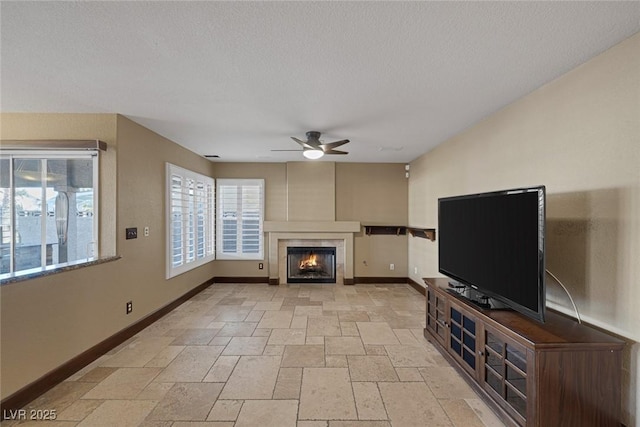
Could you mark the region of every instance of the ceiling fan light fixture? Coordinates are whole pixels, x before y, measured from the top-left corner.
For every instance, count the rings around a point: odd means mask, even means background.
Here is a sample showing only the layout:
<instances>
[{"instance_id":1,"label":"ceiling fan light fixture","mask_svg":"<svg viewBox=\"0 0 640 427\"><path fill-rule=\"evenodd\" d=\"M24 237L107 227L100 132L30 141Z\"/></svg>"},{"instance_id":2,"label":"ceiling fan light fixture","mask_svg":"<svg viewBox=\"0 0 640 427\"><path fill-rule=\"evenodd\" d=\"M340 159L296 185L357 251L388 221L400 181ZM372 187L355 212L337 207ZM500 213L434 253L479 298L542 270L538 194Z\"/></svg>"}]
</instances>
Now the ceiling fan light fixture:
<instances>
[{"instance_id":1,"label":"ceiling fan light fixture","mask_svg":"<svg viewBox=\"0 0 640 427\"><path fill-rule=\"evenodd\" d=\"M323 142L319 139L321 133L316 131L310 131L306 133L308 139L305 141L299 139L295 137L290 138L297 143L303 150L270 150L273 151L302 151L305 159L316 160L321 158L325 155L347 155L348 152L340 150L336 150L337 147L340 147L350 142L347 138L342 140L327 143Z\"/></svg>"},{"instance_id":2,"label":"ceiling fan light fixture","mask_svg":"<svg viewBox=\"0 0 640 427\"><path fill-rule=\"evenodd\" d=\"M305 158L313 160L320 159L324 154L323 150L317 149L306 149L303 151L303 155Z\"/></svg>"}]
</instances>

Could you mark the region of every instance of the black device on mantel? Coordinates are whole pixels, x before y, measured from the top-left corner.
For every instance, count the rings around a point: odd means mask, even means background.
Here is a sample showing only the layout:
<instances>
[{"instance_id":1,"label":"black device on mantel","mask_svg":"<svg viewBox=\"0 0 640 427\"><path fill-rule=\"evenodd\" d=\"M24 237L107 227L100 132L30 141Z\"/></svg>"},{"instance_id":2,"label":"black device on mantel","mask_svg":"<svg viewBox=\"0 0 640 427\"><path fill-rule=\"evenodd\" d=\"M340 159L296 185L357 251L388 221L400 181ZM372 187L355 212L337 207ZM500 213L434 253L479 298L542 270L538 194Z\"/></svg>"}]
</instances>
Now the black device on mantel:
<instances>
[{"instance_id":1,"label":"black device on mantel","mask_svg":"<svg viewBox=\"0 0 640 427\"><path fill-rule=\"evenodd\" d=\"M545 202L546 190L544 186L532 187L442 198L438 199L439 272L482 293L491 299L496 299L517 311L544 323L545 305Z\"/></svg>"}]
</instances>

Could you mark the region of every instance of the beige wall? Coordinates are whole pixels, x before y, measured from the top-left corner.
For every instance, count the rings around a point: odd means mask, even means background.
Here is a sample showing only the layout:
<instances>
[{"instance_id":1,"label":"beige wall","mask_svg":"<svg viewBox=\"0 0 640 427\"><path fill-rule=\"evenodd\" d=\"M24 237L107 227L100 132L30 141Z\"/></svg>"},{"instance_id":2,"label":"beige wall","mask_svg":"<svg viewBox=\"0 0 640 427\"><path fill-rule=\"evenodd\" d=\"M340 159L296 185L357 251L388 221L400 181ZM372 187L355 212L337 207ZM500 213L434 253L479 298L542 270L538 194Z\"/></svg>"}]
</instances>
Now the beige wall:
<instances>
[{"instance_id":1,"label":"beige wall","mask_svg":"<svg viewBox=\"0 0 640 427\"><path fill-rule=\"evenodd\" d=\"M408 225L408 184L405 174L404 164L382 164L336 163L336 220L341 221L360 221L362 225ZM354 277L407 277L407 242L410 237L404 236L366 235L362 232L355 235L354 243ZM390 271L390 264L394 264L395 269Z\"/></svg>"},{"instance_id":2,"label":"beige wall","mask_svg":"<svg viewBox=\"0 0 640 427\"><path fill-rule=\"evenodd\" d=\"M408 186L403 164L369 164L322 162L295 162L291 163L215 163L215 178L265 178L265 221L286 221L288 215L303 220L327 221L329 216L337 221L359 221L363 224L382 225L406 225L408 213ZM354 242L354 273L356 277L406 277L407 265L407 236L366 236L362 233L357 233ZM219 260L214 262L217 276L230 277L265 277L269 275L266 261L230 261ZM309 193L306 189L320 182L323 189L321 192ZM265 270L258 270L258 262L264 262ZM395 263L395 271L388 270L391 263ZM309 205L316 206L311 212L307 212ZM315 211L323 211L319 217ZM267 249L265 241L265 260Z\"/></svg>"},{"instance_id":3,"label":"beige wall","mask_svg":"<svg viewBox=\"0 0 640 427\"><path fill-rule=\"evenodd\" d=\"M2 114L1 137L5 139L101 139L108 143L108 150L101 158L100 209L102 253L122 255L121 260L11 284L0 286L1 321L1 370L3 399L96 344L140 319L214 276L213 263L208 264L169 280L164 280L164 165L166 160L211 176L212 166L208 161L122 117L114 115L46 114ZM150 237L144 237L140 231L138 240L124 241L125 227L137 226L141 230L144 225L150 225ZM125 302L133 299L133 314L125 315Z\"/></svg>"},{"instance_id":4,"label":"beige wall","mask_svg":"<svg viewBox=\"0 0 640 427\"><path fill-rule=\"evenodd\" d=\"M123 258L116 264L123 288L123 295L134 302L134 314L136 309L140 315L153 311L174 300L214 276L214 264L210 263L167 280L165 279L166 235L165 193L166 189L166 162L209 176L213 176L213 164L208 160L166 139L122 116L118 116L118 253ZM129 227L138 227L138 240L125 240L125 229ZM149 236L145 238L143 230L146 225L150 230Z\"/></svg>"},{"instance_id":5,"label":"beige wall","mask_svg":"<svg viewBox=\"0 0 640 427\"><path fill-rule=\"evenodd\" d=\"M99 164L100 172L99 205L109 212L109 215L103 215L100 219L100 236L99 251L102 256L115 255L116 251L116 240L115 236L116 220L115 210L117 193L115 176L116 172L117 141L116 134L116 114L38 114L0 113L0 139L31 140L63 139L92 140L98 139L107 143L107 151L100 154Z\"/></svg>"},{"instance_id":6,"label":"beige wall","mask_svg":"<svg viewBox=\"0 0 640 427\"><path fill-rule=\"evenodd\" d=\"M226 178L265 179L265 221L286 221L287 211L286 163L214 163L214 178ZM266 260L268 251L267 242L264 242L264 260L241 261L219 260L214 261L217 276L226 277L269 277L268 264ZM263 263L265 269L261 270L258 267L259 263Z\"/></svg>"},{"instance_id":7,"label":"beige wall","mask_svg":"<svg viewBox=\"0 0 640 427\"><path fill-rule=\"evenodd\" d=\"M287 221L335 221L336 189L335 162L287 162Z\"/></svg>"},{"instance_id":8,"label":"beige wall","mask_svg":"<svg viewBox=\"0 0 640 427\"><path fill-rule=\"evenodd\" d=\"M216 162L214 165L214 178L226 178L265 179L265 221L286 221L287 209L286 168L286 163L220 163Z\"/></svg>"},{"instance_id":9,"label":"beige wall","mask_svg":"<svg viewBox=\"0 0 640 427\"><path fill-rule=\"evenodd\" d=\"M636 341L640 340L640 201L640 35L631 38L493 115L412 162L409 186L409 221L411 225L437 226L437 197L541 184L547 185L547 268L563 281L573 296L584 320ZM624 365L624 420L627 425L637 425L639 344L627 347ZM409 242L409 268L413 279L437 274L437 244L412 238ZM570 304L557 286L548 283L549 304L572 313ZM413 266L419 267L419 275L413 274Z\"/></svg>"}]
</instances>

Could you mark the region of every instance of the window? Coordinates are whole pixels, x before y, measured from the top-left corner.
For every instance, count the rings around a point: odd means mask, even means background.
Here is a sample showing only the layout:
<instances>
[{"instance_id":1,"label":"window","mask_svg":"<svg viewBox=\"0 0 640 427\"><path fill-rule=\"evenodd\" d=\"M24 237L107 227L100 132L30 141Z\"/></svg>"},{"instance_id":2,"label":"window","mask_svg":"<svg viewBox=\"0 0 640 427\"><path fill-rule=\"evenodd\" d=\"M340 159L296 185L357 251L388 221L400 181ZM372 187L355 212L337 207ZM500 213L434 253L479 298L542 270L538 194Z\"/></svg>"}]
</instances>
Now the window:
<instances>
[{"instance_id":1,"label":"window","mask_svg":"<svg viewBox=\"0 0 640 427\"><path fill-rule=\"evenodd\" d=\"M217 179L218 208L217 229L217 245L218 259L263 259L264 179Z\"/></svg>"},{"instance_id":2,"label":"window","mask_svg":"<svg viewBox=\"0 0 640 427\"><path fill-rule=\"evenodd\" d=\"M167 215L167 246L166 277L170 278L215 259L215 184L213 179L171 164L167 163Z\"/></svg>"},{"instance_id":3,"label":"window","mask_svg":"<svg viewBox=\"0 0 640 427\"><path fill-rule=\"evenodd\" d=\"M86 151L3 150L0 155L0 274L17 273L32 269L91 260L98 256L98 158L97 151Z\"/></svg>"}]
</instances>

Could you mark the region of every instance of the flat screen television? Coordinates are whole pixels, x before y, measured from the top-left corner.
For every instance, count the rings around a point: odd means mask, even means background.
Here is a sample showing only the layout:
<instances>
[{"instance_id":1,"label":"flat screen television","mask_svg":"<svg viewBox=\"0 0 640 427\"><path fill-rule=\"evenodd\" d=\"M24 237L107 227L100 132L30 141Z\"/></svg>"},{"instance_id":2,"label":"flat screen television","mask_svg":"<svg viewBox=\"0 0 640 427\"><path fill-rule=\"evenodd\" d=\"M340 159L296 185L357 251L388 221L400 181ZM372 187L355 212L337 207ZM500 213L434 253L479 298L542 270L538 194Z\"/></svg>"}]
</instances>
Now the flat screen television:
<instances>
[{"instance_id":1,"label":"flat screen television","mask_svg":"<svg viewBox=\"0 0 640 427\"><path fill-rule=\"evenodd\" d=\"M442 198L438 199L439 272L480 292L485 296L502 302L513 309L540 322L544 322L545 306L545 186L534 187Z\"/></svg>"}]
</instances>

